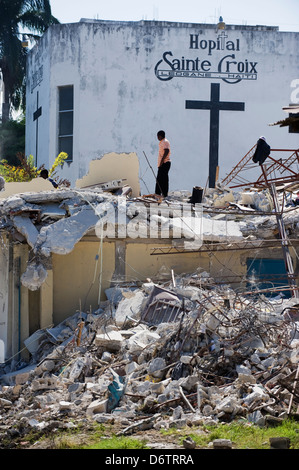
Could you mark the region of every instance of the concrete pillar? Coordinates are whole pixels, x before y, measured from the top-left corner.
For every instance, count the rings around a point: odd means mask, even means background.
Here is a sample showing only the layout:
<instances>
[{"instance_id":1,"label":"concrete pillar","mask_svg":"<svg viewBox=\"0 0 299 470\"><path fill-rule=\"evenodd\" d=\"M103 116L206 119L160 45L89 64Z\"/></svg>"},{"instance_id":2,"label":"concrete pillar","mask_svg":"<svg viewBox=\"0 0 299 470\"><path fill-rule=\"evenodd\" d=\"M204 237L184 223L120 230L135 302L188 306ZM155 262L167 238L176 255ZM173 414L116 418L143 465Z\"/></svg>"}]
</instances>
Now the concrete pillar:
<instances>
[{"instance_id":1,"label":"concrete pillar","mask_svg":"<svg viewBox=\"0 0 299 470\"><path fill-rule=\"evenodd\" d=\"M6 236L1 236L0 251L0 315L0 363L5 361L7 359L8 349L8 326L9 296L9 242Z\"/></svg>"},{"instance_id":2,"label":"concrete pillar","mask_svg":"<svg viewBox=\"0 0 299 470\"><path fill-rule=\"evenodd\" d=\"M48 268L47 273L47 277L45 281L40 288L40 329L46 328L53 324L53 270Z\"/></svg>"},{"instance_id":3,"label":"concrete pillar","mask_svg":"<svg viewBox=\"0 0 299 470\"><path fill-rule=\"evenodd\" d=\"M20 250L20 274L18 282L19 282L19 286L20 292L19 290L20 313L20 346L22 350L22 354L21 354L24 359L29 359L29 353L27 349L23 350L24 346L24 340L28 339L29 333L29 293L28 288L24 287L21 283L21 276L25 271L27 267L28 257L28 245L21 245Z\"/></svg>"},{"instance_id":4,"label":"concrete pillar","mask_svg":"<svg viewBox=\"0 0 299 470\"><path fill-rule=\"evenodd\" d=\"M120 241L116 240L115 243L115 269L112 277L112 281L111 286L114 287L116 282L119 281L124 281L126 278L126 242L122 240Z\"/></svg>"},{"instance_id":5,"label":"concrete pillar","mask_svg":"<svg viewBox=\"0 0 299 470\"><path fill-rule=\"evenodd\" d=\"M21 275L26 270L28 259L28 245L16 244L11 247L10 254L11 258L9 275L10 279L10 291L9 295L10 301L9 309L10 313L10 333L9 337L11 338L10 349L12 354L16 360L20 359L19 353L23 352L22 356L24 359L27 355L27 351L22 351L24 347L23 341L29 336L29 302L28 289L21 285Z\"/></svg>"}]
</instances>

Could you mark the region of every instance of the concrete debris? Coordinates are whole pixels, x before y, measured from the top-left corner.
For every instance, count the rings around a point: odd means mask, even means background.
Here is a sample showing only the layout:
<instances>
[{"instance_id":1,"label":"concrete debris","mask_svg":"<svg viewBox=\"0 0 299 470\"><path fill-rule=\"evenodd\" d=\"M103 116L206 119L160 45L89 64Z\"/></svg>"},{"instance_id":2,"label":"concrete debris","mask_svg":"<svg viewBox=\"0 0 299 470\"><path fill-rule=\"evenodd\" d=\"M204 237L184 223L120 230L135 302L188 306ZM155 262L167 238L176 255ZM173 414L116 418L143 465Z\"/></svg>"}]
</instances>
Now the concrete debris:
<instances>
[{"instance_id":1,"label":"concrete debris","mask_svg":"<svg viewBox=\"0 0 299 470\"><path fill-rule=\"evenodd\" d=\"M215 439L213 442L213 448L216 449L232 449L232 444L231 440L227 439Z\"/></svg>"},{"instance_id":2,"label":"concrete debris","mask_svg":"<svg viewBox=\"0 0 299 470\"><path fill-rule=\"evenodd\" d=\"M17 215L12 218L13 226L25 237L29 246L33 248L37 242L38 234L39 233L37 229L29 217L21 216L22 215Z\"/></svg>"},{"instance_id":3,"label":"concrete debris","mask_svg":"<svg viewBox=\"0 0 299 470\"><path fill-rule=\"evenodd\" d=\"M95 340L95 344L100 347L104 348L106 351L111 352L116 352L120 350L121 348L122 342L124 339L120 332L118 331L113 331L114 330L101 334L97 334Z\"/></svg>"},{"instance_id":4,"label":"concrete debris","mask_svg":"<svg viewBox=\"0 0 299 470\"><path fill-rule=\"evenodd\" d=\"M194 440L189 436L187 438L183 440L183 445L185 449L189 449L191 450L195 448L196 446L196 444Z\"/></svg>"},{"instance_id":5,"label":"concrete debris","mask_svg":"<svg viewBox=\"0 0 299 470\"><path fill-rule=\"evenodd\" d=\"M88 230L96 225L98 218L94 210L89 207L83 207L79 212L69 217L58 220L55 224L51 224L41 229L34 248L36 252L40 253L45 256L49 256L51 253L62 254L68 254L73 250L74 246L88 231Z\"/></svg>"},{"instance_id":6,"label":"concrete debris","mask_svg":"<svg viewBox=\"0 0 299 470\"><path fill-rule=\"evenodd\" d=\"M290 447L290 439L285 437L277 437L273 438L270 438L270 448L273 449L289 449Z\"/></svg>"},{"instance_id":7,"label":"concrete debris","mask_svg":"<svg viewBox=\"0 0 299 470\"><path fill-rule=\"evenodd\" d=\"M183 276L172 289L167 283L158 285L149 282L135 289L107 289L107 301L101 303L98 310L91 312L78 312L55 327L36 331L25 343L30 353L30 362L21 364L14 361L2 365L0 371L0 438L8 435L12 429L21 435L33 428L42 432L55 428L66 428L90 420L102 423L117 423L120 427L119 435L128 435L141 430L179 428L226 422L241 419L249 425L272 426L292 415L296 415L299 402L299 384L295 381L299 352L299 321L283 314L291 307L291 300L244 297L227 287L194 285L199 274L195 273L191 276ZM147 321L148 308L156 298L181 304L179 314L173 319L161 311ZM213 441L213 448L232 448L232 442L222 439ZM185 449L194 448L194 442L190 439L183 442ZM271 449L286 443L271 442ZM125 311L130 318L133 309L134 321L127 321ZM231 301L229 305L225 302L228 290ZM292 398L292 408L288 409Z\"/></svg>"},{"instance_id":8,"label":"concrete debris","mask_svg":"<svg viewBox=\"0 0 299 470\"><path fill-rule=\"evenodd\" d=\"M29 289L33 291L34 291L40 288L41 286L45 281L47 277L47 272L43 265L42 264L32 263L33 264L28 264L27 267L26 271L22 274L21 279L22 284Z\"/></svg>"},{"instance_id":9,"label":"concrete debris","mask_svg":"<svg viewBox=\"0 0 299 470\"><path fill-rule=\"evenodd\" d=\"M11 234L14 241L26 241L32 250L32 258L45 269L51 254L68 254L73 250L76 243L93 230L100 239L120 237L135 238L163 238L172 239L172 246L182 246L186 249L197 250L205 243L228 243L257 240L273 239L277 237L277 220L272 214L273 204L268 190L234 191L218 184L216 188L206 190L201 204L190 204L190 193L183 191L173 191L165 201L149 197L130 197L130 192L124 191L121 196L95 185L95 188L76 189L64 188L51 191L14 195L0 200L0 230ZM286 197L283 190L279 195L281 205L284 209L284 225L289 237L297 238L299 229L297 212L298 208L292 204L292 197ZM34 291L46 280L42 269L38 280L39 270L34 265L22 279L22 284Z\"/></svg>"}]
</instances>

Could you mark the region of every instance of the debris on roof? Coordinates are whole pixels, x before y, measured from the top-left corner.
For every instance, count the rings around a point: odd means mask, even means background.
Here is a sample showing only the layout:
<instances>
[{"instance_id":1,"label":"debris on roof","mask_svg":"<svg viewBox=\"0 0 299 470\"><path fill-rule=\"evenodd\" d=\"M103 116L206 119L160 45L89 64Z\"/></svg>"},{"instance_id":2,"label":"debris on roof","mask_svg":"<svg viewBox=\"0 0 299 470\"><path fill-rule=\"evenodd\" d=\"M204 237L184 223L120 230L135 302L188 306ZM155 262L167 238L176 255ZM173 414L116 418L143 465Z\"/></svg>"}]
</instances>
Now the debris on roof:
<instances>
[{"instance_id":1,"label":"debris on roof","mask_svg":"<svg viewBox=\"0 0 299 470\"><path fill-rule=\"evenodd\" d=\"M219 184L216 188L206 190L201 204L190 204L190 193L175 191L165 200L159 200L146 196L136 198L117 194L98 188L90 189L60 189L35 193L23 193L0 200L0 231L9 232L14 240L26 240L34 255L34 267L29 266L21 281L30 289L35 291L45 279L42 267L39 271L35 265L39 262L43 266L43 259L47 259L52 253L67 254L71 252L76 244L88 233L94 232L99 238L115 234L118 229L128 237L150 237L153 232L156 238L170 238L174 247L183 243L185 250L198 250L205 243L229 243L273 239L277 238L277 223L273 209L273 203L268 189L257 191L232 190ZM298 238L296 195L288 188L286 192L282 189L279 196L284 207L284 221L290 237ZM40 283L35 281L41 271ZM31 274L34 279L30 286Z\"/></svg>"}]
</instances>

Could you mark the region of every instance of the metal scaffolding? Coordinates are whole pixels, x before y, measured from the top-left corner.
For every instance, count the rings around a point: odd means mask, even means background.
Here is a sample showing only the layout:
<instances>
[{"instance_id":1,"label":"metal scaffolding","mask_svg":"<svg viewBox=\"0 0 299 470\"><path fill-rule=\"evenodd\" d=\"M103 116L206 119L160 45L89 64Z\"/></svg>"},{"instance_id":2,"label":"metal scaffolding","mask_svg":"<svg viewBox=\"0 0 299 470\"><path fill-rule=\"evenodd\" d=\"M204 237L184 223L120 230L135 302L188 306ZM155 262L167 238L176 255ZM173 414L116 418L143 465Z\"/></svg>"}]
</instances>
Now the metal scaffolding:
<instances>
[{"instance_id":1,"label":"metal scaffolding","mask_svg":"<svg viewBox=\"0 0 299 470\"><path fill-rule=\"evenodd\" d=\"M281 244L281 239L268 239L260 240L256 240L225 242L220 242L204 243L201 247L194 249L187 249L182 246L170 246L159 246L152 248L150 254L153 255L162 255L181 254L211 252L232 251L236 251L253 249L257 249L278 248ZM299 239L288 240L292 246L299 244Z\"/></svg>"},{"instance_id":2,"label":"metal scaffolding","mask_svg":"<svg viewBox=\"0 0 299 470\"><path fill-rule=\"evenodd\" d=\"M289 288L295 298L299 298L299 292L294 271L292 258L290 254L289 247L299 243L299 240L289 240L285 228L283 218L283 210L280 206L277 195L277 186L295 183L299 183L299 149L294 150L286 149L271 149L271 153L277 152L284 155L275 160L270 154L264 163L260 165L253 164L252 160L255 150L256 144L222 181L222 184L228 186L232 189L234 188L251 187L257 189L268 189L272 197L274 208L272 215L276 216L277 225L279 234L279 239L269 240L247 240L239 242L232 241L212 243L205 243L201 246L192 250L184 248L184 246L160 247L153 248L150 255L162 255L195 253L238 250L277 248L279 244L282 248ZM254 180L246 179L239 174L254 168L261 170L261 174Z\"/></svg>"},{"instance_id":3,"label":"metal scaffolding","mask_svg":"<svg viewBox=\"0 0 299 470\"><path fill-rule=\"evenodd\" d=\"M256 175L259 165L253 163L252 158L256 148L256 144L240 161L222 181L222 184L231 188L253 187L260 189L267 187L272 183L279 184L285 184L299 181L299 149L271 149L271 153L267 158L263 165L263 172L258 176ZM272 153L276 155L274 159ZM254 176L257 176L255 180Z\"/></svg>"},{"instance_id":4,"label":"metal scaffolding","mask_svg":"<svg viewBox=\"0 0 299 470\"><path fill-rule=\"evenodd\" d=\"M279 203L278 201L276 187L274 183L271 183L270 186L271 194L273 199L275 212L276 212L276 216L281 242L285 264L286 269L288 278L288 282L291 289L294 297L299 298L299 294L298 287L296 283L294 271L293 266L293 262L289 250L289 242L285 228L283 219L282 214L280 211Z\"/></svg>"}]
</instances>

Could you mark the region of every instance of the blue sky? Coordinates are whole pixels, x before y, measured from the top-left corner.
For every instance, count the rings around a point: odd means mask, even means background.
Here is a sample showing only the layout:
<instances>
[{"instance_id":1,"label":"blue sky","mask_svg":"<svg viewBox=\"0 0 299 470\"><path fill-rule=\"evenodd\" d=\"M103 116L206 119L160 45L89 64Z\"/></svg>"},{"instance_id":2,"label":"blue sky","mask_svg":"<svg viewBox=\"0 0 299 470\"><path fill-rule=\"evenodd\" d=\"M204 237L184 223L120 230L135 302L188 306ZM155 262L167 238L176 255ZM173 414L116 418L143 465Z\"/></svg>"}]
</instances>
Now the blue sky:
<instances>
[{"instance_id":1,"label":"blue sky","mask_svg":"<svg viewBox=\"0 0 299 470\"><path fill-rule=\"evenodd\" d=\"M61 23L67 23L78 22L82 18L129 21L150 20L202 23L217 23L220 14L227 24L250 25L258 25L278 26L281 31L299 31L299 0L250 0L246 1L232 0L156 0L51 0L52 14L58 18Z\"/></svg>"}]
</instances>

